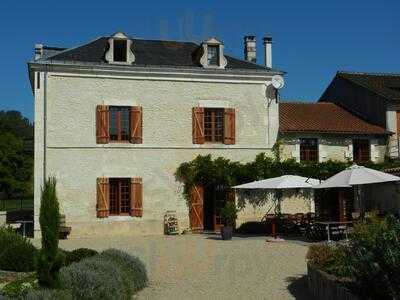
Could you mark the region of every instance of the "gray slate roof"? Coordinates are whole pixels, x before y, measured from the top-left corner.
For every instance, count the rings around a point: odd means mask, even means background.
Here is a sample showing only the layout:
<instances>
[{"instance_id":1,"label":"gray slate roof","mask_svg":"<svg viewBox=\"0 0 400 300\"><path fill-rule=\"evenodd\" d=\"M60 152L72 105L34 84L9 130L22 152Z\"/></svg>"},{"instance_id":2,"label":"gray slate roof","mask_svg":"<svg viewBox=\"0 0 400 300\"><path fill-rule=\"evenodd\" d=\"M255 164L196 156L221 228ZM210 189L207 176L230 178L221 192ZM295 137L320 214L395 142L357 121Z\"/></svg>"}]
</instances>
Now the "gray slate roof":
<instances>
[{"instance_id":1,"label":"gray slate roof","mask_svg":"<svg viewBox=\"0 0 400 300\"><path fill-rule=\"evenodd\" d=\"M377 93L389 99L400 100L400 74L373 73L365 73L349 72L341 71L337 73L338 77L344 78L373 92Z\"/></svg>"},{"instance_id":2,"label":"gray slate roof","mask_svg":"<svg viewBox=\"0 0 400 300\"><path fill-rule=\"evenodd\" d=\"M135 55L135 59L134 66L155 66L201 68L199 61L199 52L202 48L197 43L190 42L153 40L133 39L132 51ZM77 62L100 63L106 63L105 56L108 46L108 37L101 37L93 41L78 47L64 50L43 59L46 61L68 61ZM260 70L280 72L257 64L225 55L227 62L226 69L239 70Z\"/></svg>"}]
</instances>

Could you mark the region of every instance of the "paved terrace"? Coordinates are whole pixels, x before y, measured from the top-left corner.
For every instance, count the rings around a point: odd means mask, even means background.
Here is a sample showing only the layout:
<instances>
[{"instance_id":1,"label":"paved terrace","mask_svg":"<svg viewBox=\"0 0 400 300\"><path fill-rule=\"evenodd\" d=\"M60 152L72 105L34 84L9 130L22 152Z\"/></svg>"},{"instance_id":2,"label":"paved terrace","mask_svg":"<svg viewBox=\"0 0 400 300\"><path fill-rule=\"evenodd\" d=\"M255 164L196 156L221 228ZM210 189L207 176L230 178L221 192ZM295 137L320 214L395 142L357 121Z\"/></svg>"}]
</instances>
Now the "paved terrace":
<instances>
[{"instance_id":1,"label":"paved terrace","mask_svg":"<svg viewBox=\"0 0 400 300\"><path fill-rule=\"evenodd\" d=\"M221 241L218 235L184 235L180 236L161 236L133 237L123 236L65 240L59 242L61 247L70 250L81 247L88 247L100 250L112 247L126 251L143 259L147 267L151 284L134 298L138 299L311 299L306 287L304 277L306 270L305 256L307 249L307 244L294 241L287 241L279 243L266 243L264 237L235 237L230 241Z\"/></svg>"}]
</instances>

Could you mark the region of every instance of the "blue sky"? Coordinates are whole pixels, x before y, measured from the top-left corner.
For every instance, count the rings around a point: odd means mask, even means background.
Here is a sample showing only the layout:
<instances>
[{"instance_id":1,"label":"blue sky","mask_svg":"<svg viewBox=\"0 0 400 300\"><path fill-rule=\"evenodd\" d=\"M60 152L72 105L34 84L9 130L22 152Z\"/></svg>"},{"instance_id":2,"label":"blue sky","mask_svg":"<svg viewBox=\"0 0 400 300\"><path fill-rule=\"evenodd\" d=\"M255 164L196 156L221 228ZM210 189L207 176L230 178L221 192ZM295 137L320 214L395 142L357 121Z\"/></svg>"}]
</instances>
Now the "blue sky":
<instances>
[{"instance_id":1,"label":"blue sky","mask_svg":"<svg viewBox=\"0 0 400 300\"><path fill-rule=\"evenodd\" d=\"M0 110L9 109L19 110L26 116L33 120L33 99L27 75L27 62L32 57L34 44L38 42L53 46L68 47L87 42L99 36L108 35L116 31L123 31L134 37L154 39L170 39L199 41L210 36L216 36L225 42L226 52L239 58L243 58L243 35L254 34L258 39L258 58L262 64L262 37L267 33L273 37L273 67L286 71L286 86L282 92L283 98L310 101L317 100L337 70L380 72L400 72L400 0L380 1L365 0L295 1L207 1L113 1L106 4L99 1L82 0L56 1L28 1L2 0L0 4L0 31L2 39L0 50L1 65L0 72Z\"/></svg>"}]
</instances>

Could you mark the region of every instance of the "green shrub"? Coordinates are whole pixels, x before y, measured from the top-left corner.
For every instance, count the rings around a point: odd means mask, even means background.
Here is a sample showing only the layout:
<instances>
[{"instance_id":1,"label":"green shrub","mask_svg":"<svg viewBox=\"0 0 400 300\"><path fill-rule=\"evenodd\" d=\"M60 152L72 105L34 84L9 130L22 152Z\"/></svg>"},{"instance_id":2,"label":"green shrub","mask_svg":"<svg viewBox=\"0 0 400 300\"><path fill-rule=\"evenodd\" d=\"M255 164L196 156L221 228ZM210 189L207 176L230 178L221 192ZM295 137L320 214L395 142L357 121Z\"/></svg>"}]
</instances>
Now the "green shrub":
<instances>
[{"instance_id":1,"label":"green shrub","mask_svg":"<svg viewBox=\"0 0 400 300\"><path fill-rule=\"evenodd\" d=\"M7 284L3 287L1 291L3 295L3 296L8 297L13 299L25 296L29 291L38 288L38 282L36 276L37 275L30 275L30 276L19 279L18 279Z\"/></svg>"},{"instance_id":2,"label":"green shrub","mask_svg":"<svg viewBox=\"0 0 400 300\"><path fill-rule=\"evenodd\" d=\"M121 267L125 274L127 274L126 279L126 285L130 288L133 293L143 288L147 285L148 279L146 268L143 262L138 258L130 255L122 251L115 249L109 249L102 252L101 256L108 258Z\"/></svg>"},{"instance_id":3,"label":"green shrub","mask_svg":"<svg viewBox=\"0 0 400 300\"><path fill-rule=\"evenodd\" d=\"M132 296L126 291L128 290L125 285L124 274L120 267L108 258L104 256L97 255L89 258L84 259L77 263L73 263L69 266L62 268L60 274L60 280L63 288L70 291L74 299L128 299Z\"/></svg>"},{"instance_id":4,"label":"green shrub","mask_svg":"<svg viewBox=\"0 0 400 300\"><path fill-rule=\"evenodd\" d=\"M78 262L85 258L91 257L96 255L99 253L98 252L92 249L84 248L79 248L72 251L64 251L66 257L65 258L65 265L67 266L75 262Z\"/></svg>"},{"instance_id":5,"label":"green shrub","mask_svg":"<svg viewBox=\"0 0 400 300\"><path fill-rule=\"evenodd\" d=\"M266 223L267 222L262 222L250 221L248 222L242 223L238 229L237 230L238 233L245 234L262 234L264 235L270 232L270 231Z\"/></svg>"},{"instance_id":6,"label":"green shrub","mask_svg":"<svg viewBox=\"0 0 400 300\"><path fill-rule=\"evenodd\" d=\"M310 246L306 255L306 257L310 265L322 270L326 270L335 264L335 260L337 253L337 249L336 247L325 244L315 244Z\"/></svg>"},{"instance_id":7,"label":"green shrub","mask_svg":"<svg viewBox=\"0 0 400 300\"><path fill-rule=\"evenodd\" d=\"M4 270L22 272L34 271L34 265L35 257L37 254L37 249L31 244L29 240L17 233L9 227L0 227L0 269Z\"/></svg>"},{"instance_id":8,"label":"green shrub","mask_svg":"<svg viewBox=\"0 0 400 300\"><path fill-rule=\"evenodd\" d=\"M366 297L388 299L400 299L400 221L392 217L388 217L382 220L374 216L366 219L366 222L355 226L353 235L350 242L351 251L346 262L354 271L354 276L358 284L358 290L362 297Z\"/></svg>"},{"instance_id":9,"label":"green shrub","mask_svg":"<svg viewBox=\"0 0 400 300\"><path fill-rule=\"evenodd\" d=\"M42 236L42 247L37 262L37 271L39 283L42 287L55 288L59 287L59 270L64 264L65 257L62 252L58 250L58 245L60 221L59 206L56 191L56 178L49 178L42 187L41 196L40 216L39 219Z\"/></svg>"},{"instance_id":10,"label":"green shrub","mask_svg":"<svg viewBox=\"0 0 400 300\"><path fill-rule=\"evenodd\" d=\"M62 300L73 300L72 296L70 292L66 290L49 290L43 289L45 290L32 290L28 292L24 298L24 300L55 300L53 299Z\"/></svg>"},{"instance_id":11,"label":"green shrub","mask_svg":"<svg viewBox=\"0 0 400 300\"><path fill-rule=\"evenodd\" d=\"M221 216L223 220L225 225L233 227L237 218L238 209L237 209L235 204L234 201L227 201L225 205L221 210Z\"/></svg>"}]
</instances>

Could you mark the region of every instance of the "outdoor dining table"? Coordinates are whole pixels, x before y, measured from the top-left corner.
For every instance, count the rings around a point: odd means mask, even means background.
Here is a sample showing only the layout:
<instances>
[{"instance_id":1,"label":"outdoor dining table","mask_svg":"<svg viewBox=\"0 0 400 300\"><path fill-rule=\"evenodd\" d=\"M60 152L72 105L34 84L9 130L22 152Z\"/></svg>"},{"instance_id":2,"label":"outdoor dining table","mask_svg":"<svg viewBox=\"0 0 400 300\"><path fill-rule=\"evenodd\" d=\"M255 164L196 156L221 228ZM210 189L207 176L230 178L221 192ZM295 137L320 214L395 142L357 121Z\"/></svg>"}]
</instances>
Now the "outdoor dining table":
<instances>
[{"instance_id":1,"label":"outdoor dining table","mask_svg":"<svg viewBox=\"0 0 400 300\"><path fill-rule=\"evenodd\" d=\"M351 221L319 221L314 223L315 224L319 224L325 226L325 228L327 232L327 241L330 242L331 242L330 235L330 227L333 226L345 226L345 230L346 240L348 240L348 226L354 223Z\"/></svg>"}]
</instances>

